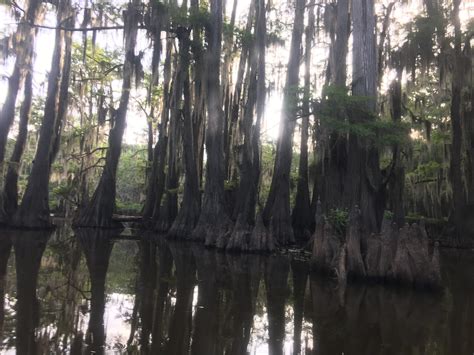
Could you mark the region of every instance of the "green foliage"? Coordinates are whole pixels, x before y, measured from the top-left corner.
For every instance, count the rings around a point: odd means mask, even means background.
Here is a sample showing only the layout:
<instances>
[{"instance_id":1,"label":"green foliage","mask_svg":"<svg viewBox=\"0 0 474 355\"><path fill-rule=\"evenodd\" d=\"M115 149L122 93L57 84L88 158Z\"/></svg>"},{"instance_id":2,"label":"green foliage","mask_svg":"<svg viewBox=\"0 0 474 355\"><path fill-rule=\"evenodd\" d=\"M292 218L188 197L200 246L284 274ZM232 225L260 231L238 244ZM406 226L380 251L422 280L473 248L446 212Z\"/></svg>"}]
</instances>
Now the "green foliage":
<instances>
[{"instance_id":1,"label":"green foliage","mask_svg":"<svg viewBox=\"0 0 474 355\"><path fill-rule=\"evenodd\" d=\"M421 164L420 163L416 169L408 173L407 173L406 177L409 179L421 180L430 179L435 179L439 173L440 169L442 169L442 165L441 164L433 160L426 163Z\"/></svg>"},{"instance_id":2,"label":"green foliage","mask_svg":"<svg viewBox=\"0 0 474 355\"><path fill-rule=\"evenodd\" d=\"M135 283L138 267L136 260L138 253L138 247L136 241L123 241L115 244L110 257L107 275L107 291L109 294L113 293L134 294L135 290Z\"/></svg>"},{"instance_id":3,"label":"green foliage","mask_svg":"<svg viewBox=\"0 0 474 355\"><path fill-rule=\"evenodd\" d=\"M404 123L397 123L387 119L383 120L377 119L365 108L367 103L372 98L357 96L352 96L348 94L347 90L332 86L328 86L325 90L322 100L317 103L318 112L318 117L332 130L342 134L353 134L371 141L380 146L388 146L397 143L404 143L407 139L408 124Z\"/></svg>"},{"instance_id":4,"label":"green foliage","mask_svg":"<svg viewBox=\"0 0 474 355\"><path fill-rule=\"evenodd\" d=\"M330 210L327 216L327 220L331 225L338 235L345 235L348 219L349 214L347 210L343 209L336 208Z\"/></svg>"},{"instance_id":5,"label":"green foliage","mask_svg":"<svg viewBox=\"0 0 474 355\"><path fill-rule=\"evenodd\" d=\"M171 22L175 27L182 26L186 27L195 26L201 27L203 28L207 26L209 22L210 15L207 7L201 5L197 11L192 11L188 13L187 9L180 6L170 5L165 5L169 14Z\"/></svg>"},{"instance_id":6,"label":"green foliage","mask_svg":"<svg viewBox=\"0 0 474 355\"><path fill-rule=\"evenodd\" d=\"M267 142L262 144L261 149L261 180L259 200L261 205L264 204L268 196L270 188L273 171L274 164L274 160L276 155L276 145L272 142Z\"/></svg>"},{"instance_id":7,"label":"green foliage","mask_svg":"<svg viewBox=\"0 0 474 355\"><path fill-rule=\"evenodd\" d=\"M239 180L225 180L224 183L224 189L227 190L234 190L238 188L239 184Z\"/></svg>"},{"instance_id":8,"label":"green foliage","mask_svg":"<svg viewBox=\"0 0 474 355\"><path fill-rule=\"evenodd\" d=\"M114 74L121 74L121 54L118 50L112 51L106 50L96 46L93 47L91 41L89 41L84 54L84 48L82 43L73 42L72 55L72 73L78 75L82 72L87 74L87 80L103 81L112 79Z\"/></svg>"},{"instance_id":9,"label":"green foliage","mask_svg":"<svg viewBox=\"0 0 474 355\"><path fill-rule=\"evenodd\" d=\"M385 210L384 213L384 218L388 220L392 220L394 215L394 213L393 212L389 210Z\"/></svg>"},{"instance_id":10,"label":"green foliage","mask_svg":"<svg viewBox=\"0 0 474 355\"><path fill-rule=\"evenodd\" d=\"M135 202L124 202L119 200L117 201L116 202L116 213L120 214L129 215L138 215L141 213L143 205L141 203Z\"/></svg>"},{"instance_id":11,"label":"green foliage","mask_svg":"<svg viewBox=\"0 0 474 355\"><path fill-rule=\"evenodd\" d=\"M124 145L122 151L117 173L117 183L116 204L118 210L126 210L140 212L142 201L144 198L147 163L147 152L146 147L138 145Z\"/></svg>"},{"instance_id":12,"label":"green foliage","mask_svg":"<svg viewBox=\"0 0 474 355\"><path fill-rule=\"evenodd\" d=\"M255 38L254 34L250 31L248 31L244 28L233 27L232 29L228 28L227 27L227 31L232 31L235 39L234 40L238 48L242 48L243 46L247 46L251 47L255 39ZM224 25L224 30L226 27L226 25Z\"/></svg>"}]
</instances>

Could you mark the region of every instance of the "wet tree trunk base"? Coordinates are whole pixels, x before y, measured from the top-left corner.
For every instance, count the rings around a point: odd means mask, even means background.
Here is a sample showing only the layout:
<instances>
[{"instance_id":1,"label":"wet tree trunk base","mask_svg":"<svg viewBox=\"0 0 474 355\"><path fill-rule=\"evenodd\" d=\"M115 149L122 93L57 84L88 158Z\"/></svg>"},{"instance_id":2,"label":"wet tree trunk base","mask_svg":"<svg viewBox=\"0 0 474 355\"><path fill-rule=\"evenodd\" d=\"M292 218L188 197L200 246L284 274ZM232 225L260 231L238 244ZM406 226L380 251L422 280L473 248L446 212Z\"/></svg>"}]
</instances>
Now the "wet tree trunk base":
<instances>
[{"instance_id":1,"label":"wet tree trunk base","mask_svg":"<svg viewBox=\"0 0 474 355\"><path fill-rule=\"evenodd\" d=\"M394 223L384 220L381 233L364 236L359 224L360 216L356 207L351 211L350 224L346 235L345 242L341 242L328 223L321 224L322 218L317 218L316 229L314 237L313 254L311 262L313 268L324 273L331 273L337 275L341 285L344 286L346 278L363 282L390 283L410 287L437 290L442 288L439 258L439 246L436 242L430 253L429 241L423 220L420 224L406 225L399 230ZM364 243L365 248L361 248Z\"/></svg>"},{"instance_id":2,"label":"wet tree trunk base","mask_svg":"<svg viewBox=\"0 0 474 355\"><path fill-rule=\"evenodd\" d=\"M114 229L123 227L121 223L113 220L113 213L115 197L115 181L109 181L105 171L89 206L82 210L77 218L73 222L73 227L78 228L80 227L93 228Z\"/></svg>"},{"instance_id":3,"label":"wet tree trunk base","mask_svg":"<svg viewBox=\"0 0 474 355\"><path fill-rule=\"evenodd\" d=\"M172 239L176 239L189 240L195 227L199 217L199 207L197 199L189 204L183 202L183 205L179 213L168 232L167 236Z\"/></svg>"},{"instance_id":4,"label":"wet tree trunk base","mask_svg":"<svg viewBox=\"0 0 474 355\"><path fill-rule=\"evenodd\" d=\"M255 227L246 222L245 217L241 214L238 218L230 235L226 248L227 251L238 252L263 253L272 253L275 249L275 242L272 236L264 225L263 220L260 214L257 217Z\"/></svg>"},{"instance_id":5,"label":"wet tree trunk base","mask_svg":"<svg viewBox=\"0 0 474 355\"><path fill-rule=\"evenodd\" d=\"M225 249L232 230L232 222L225 212L221 212L216 214L202 214L196 227L191 234L191 239L197 241L204 241L205 247L215 247L219 249Z\"/></svg>"}]
</instances>

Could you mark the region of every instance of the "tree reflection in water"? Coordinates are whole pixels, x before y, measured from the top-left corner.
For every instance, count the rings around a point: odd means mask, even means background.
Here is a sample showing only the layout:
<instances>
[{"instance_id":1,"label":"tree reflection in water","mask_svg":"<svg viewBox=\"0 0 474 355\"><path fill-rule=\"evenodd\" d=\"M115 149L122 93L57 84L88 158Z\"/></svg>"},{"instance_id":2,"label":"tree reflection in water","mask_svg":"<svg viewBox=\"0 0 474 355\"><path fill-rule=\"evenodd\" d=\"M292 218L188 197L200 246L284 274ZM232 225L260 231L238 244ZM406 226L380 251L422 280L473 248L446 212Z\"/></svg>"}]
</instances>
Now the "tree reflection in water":
<instances>
[{"instance_id":1,"label":"tree reflection in water","mask_svg":"<svg viewBox=\"0 0 474 355\"><path fill-rule=\"evenodd\" d=\"M86 335L87 353L100 354L104 353L106 334L105 336L104 322L105 302L106 298L105 287L106 277L113 245L112 238L118 232L111 230L107 230L82 228L75 231L84 253L90 277L91 291L90 307L89 322Z\"/></svg>"},{"instance_id":2,"label":"tree reflection in water","mask_svg":"<svg viewBox=\"0 0 474 355\"><path fill-rule=\"evenodd\" d=\"M17 303L16 304L16 330L15 334L16 340L16 349L18 354L34 354L42 352L39 347L39 339L35 336L39 322L39 302L37 298L37 289L38 275L42 256L46 246L47 241L51 234L51 231L19 231L12 235L12 240L15 254L16 286Z\"/></svg>"},{"instance_id":3,"label":"tree reflection in water","mask_svg":"<svg viewBox=\"0 0 474 355\"><path fill-rule=\"evenodd\" d=\"M443 275L447 288L446 293L437 296L413 290L368 286L349 285L344 289L338 289L334 281L310 274L306 262L284 255L263 256L220 253L192 243L167 242L157 235L146 235L134 241L117 241L117 233L83 229L72 236L69 230L56 231L45 249L50 232L13 232L0 238L0 290L6 303L0 315L4 315L1 351L16 349L19 354L74 354L115 352L133 354L191 354L195 355L282 354L472 354L474 345L474 278L472 253L448 254L443 256ZM119 294L131 302L116 302ZM15 253L9 257L12 242Z\"/></svg>"},{"instance_id":4,"label":"tree reflection in water","mask_svg":"<svg viewBox=\"0 0 474 355\"><path fill-rule=\"evenodd\" d=\"M3 342L3 330L5 314L5 301L4 303L5 295L5 291L7 279L7 267L10 255L11 249L11 244L10 235L5 233L0 239L0 343Z\"/></svg>"}]
</instances>

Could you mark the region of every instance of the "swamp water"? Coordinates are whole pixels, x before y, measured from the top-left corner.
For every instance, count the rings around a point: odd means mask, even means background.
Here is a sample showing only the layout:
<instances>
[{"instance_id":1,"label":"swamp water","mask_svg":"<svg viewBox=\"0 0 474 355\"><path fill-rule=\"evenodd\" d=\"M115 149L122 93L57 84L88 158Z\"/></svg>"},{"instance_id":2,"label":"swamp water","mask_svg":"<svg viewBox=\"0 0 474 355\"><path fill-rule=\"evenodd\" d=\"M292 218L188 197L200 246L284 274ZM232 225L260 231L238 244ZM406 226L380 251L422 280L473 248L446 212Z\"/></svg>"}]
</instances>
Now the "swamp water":
<instances>
[{"instance_id":1,"label":"swamp water","mask_svg":"<svg viewBox=\"0 0 474 355\"><path fill-rule=\"evenodd\" d=\"M134 239L125 239L112 232L83 230L75 234L64 225L53 232L0 231L0 296L5 300L0 309L0 354L178 354L212 355L229 354L361 354L439 354L472 355L474 351L474 251L442 251L442 271L445 290L440 296L412 290L364 285L348 285L345 290L338 289L333 281L309 274L307 263L290 256L232 255L206 249L197 244L165 242L153 235L144 234Z\"/></svg>"}]
</instances>

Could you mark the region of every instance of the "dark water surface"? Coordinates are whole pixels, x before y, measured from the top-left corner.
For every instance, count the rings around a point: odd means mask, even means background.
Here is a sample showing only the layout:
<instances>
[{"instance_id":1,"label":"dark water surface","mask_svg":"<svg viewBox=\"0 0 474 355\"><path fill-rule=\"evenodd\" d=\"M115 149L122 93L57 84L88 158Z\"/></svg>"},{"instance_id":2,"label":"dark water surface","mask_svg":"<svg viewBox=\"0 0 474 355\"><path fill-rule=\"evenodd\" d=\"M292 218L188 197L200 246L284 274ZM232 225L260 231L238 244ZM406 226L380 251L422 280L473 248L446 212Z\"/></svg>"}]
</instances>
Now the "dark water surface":
<instances>
[{"instance_id":1,"label":"dark water surface","mask_svg":"<svg viewBox=\"0 0 474 355\"><path fill-rule=\"evenodd\" d=\"M308 274L307 264L293 257L283 256L231 255L204 249L200 245L166 242L152 235L144 235L136 240L123 240L112 232L82 231L75 234L65 226L53 232L10 232L0 229L0 296L5 302L0 308L0 352L8 354L74 354L93 353L119 354L123 353L212 355L219 354L464 354L474 354L474 252L442 251L442 269L446 292L438 296L414 291L372 286L349 286L344 290L338 289L332 281Z\"/></svg>"}]
</instances>

